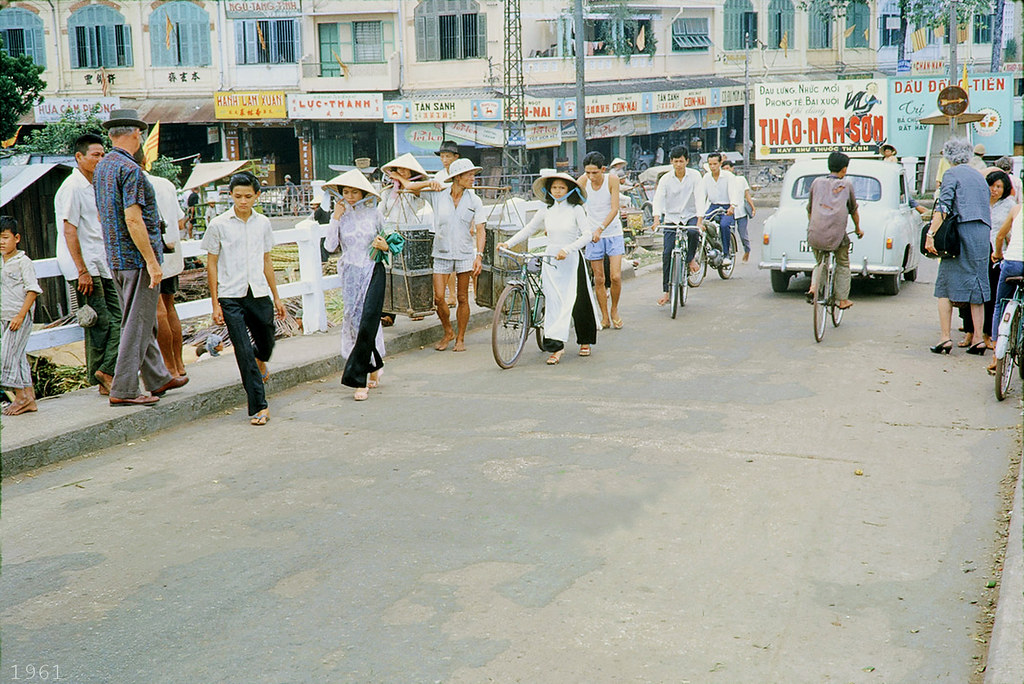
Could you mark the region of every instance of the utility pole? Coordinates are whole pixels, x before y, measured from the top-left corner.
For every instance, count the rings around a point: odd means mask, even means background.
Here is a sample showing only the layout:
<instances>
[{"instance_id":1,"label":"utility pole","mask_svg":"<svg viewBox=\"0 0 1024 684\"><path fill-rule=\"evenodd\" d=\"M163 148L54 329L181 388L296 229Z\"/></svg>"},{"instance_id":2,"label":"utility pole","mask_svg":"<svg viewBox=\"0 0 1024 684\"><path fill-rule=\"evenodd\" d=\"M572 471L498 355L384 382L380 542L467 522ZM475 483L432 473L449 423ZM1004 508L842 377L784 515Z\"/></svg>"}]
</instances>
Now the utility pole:
<instances>
[{"instance_id":1,"label":"utility pole","mask_svg":"<svg viewBox=\"0 0 1024 684\"><path fill-rule=\"evenodd\" d=\"M576 84L575 82L576 102L577 159L576 173L581 173L583 169L583 158L586 154L585 107L585 85L584 81L585 73L584 28L583 0L575 0L574 16L575 38L574 42L575 50Z\"/></svg>"},{"instance_id":2,"label":"utility pole","mask_svg":"<svg viewBox=\"0 0 1024 684\"><path fill-rule=\"evenodd\" d=\"M958 69L957 59L958 53L958 27L956 3L951 1L949 4L949 16L948 21L947 36L949 44L949 66L950 70L949 85L951 86L958 83L957 73ZM957 117L954 116L950 118L950 132L951 136L957 134Z\"/></svg>"},{"instance_id":3,"label":"utility pole","mask_svg":"<svg viewBox=\"0 0 1024 684\"><path fill-rule=\"evenodd\" d=\"M750 58L750 37L749 32L744 34L745 48L744 92L743 127L743 166L744 176L750 177L750 74L749 70Z\"/></svg>"},{"instance_id":4,"label":"utility pole","mask_svg":"<svg viewBox=\"0 0 1024 684\"><path fill-rule=\"evenodd\" d=\"M522 26L519 0L505 0L504 18L505 40L504 71L504 140L503 159L506 178L518 189L526 169L525 87L524 83L522 49Z\"/></svg>"}]
</instances>

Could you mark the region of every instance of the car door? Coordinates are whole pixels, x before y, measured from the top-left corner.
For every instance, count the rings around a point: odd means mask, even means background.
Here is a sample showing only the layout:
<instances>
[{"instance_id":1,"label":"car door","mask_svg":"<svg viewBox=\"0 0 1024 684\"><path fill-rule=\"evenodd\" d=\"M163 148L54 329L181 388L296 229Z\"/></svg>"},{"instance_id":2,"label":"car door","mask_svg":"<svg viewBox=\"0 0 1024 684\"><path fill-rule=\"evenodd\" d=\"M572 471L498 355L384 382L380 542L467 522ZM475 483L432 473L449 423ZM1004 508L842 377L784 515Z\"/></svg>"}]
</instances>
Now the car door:
<instances>
[{"instance_id":1,"label":"car door","mask_svg":"<svg viewBox=\"0 0 1024 684\"><path fill-rule=\"evenodd\" d=\"M910 206L910 195L909 186L906 181L905 173L900 173L898 177L899 187L899 202L900 208L899 215L901 223L900 234L904 236L901 248L909 248L905 271L911 271L916 269L918 258L917 242L919 238L920 222L917 211Z\"/></svg>"}]
</instances>

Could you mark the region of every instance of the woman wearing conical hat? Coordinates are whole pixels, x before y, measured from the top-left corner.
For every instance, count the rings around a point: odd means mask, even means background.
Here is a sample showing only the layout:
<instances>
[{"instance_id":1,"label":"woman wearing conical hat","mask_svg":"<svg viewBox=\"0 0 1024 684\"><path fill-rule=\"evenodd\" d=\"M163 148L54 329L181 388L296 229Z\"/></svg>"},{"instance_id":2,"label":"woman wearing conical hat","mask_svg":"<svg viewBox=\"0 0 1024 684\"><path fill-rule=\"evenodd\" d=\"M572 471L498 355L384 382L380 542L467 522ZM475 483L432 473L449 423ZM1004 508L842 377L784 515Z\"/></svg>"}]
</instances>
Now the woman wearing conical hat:
<instances>
[{"instance_id":1,"label":"woman wearing conical hat","mask_svg":"<svg viewBox=\"0 0 1024 684\"><path fill-rule=\"evenodd\" d=\"M400 193L405 183L426 180L427 174L417 159L410 153L405 153L381 167L382 174L392 183L386 186L382 192L381 210L386 220L397 222L409 221L417 218L427 203L416 193Z\"/></svg>"},{"instance_id":2,"label":"woman wearing conical hat","mask_svg":"<svg viewBox=\"0 0 1024 684\"><path fill-rule=\"evenodd\" d=\"M385 352L382 326L380 321L384 295L384 268L371 257L371 247L383 251L389 248L381 234L384 219L373 202L380 197L361 171L355 169L346 172L325 183L325 191L337 195L323 246L329 253L341 249L338 269L342 279L342 293L344 308L341 330L341 355L347 360L342 383L355 388L354 399L360 401L367 399L369 390L378 386Z\"/></svg>"},{"instance_id":3,"label":"woman wearing conical hat","mask_svg":"<svg viewBox=\"0 0 1024 684\"><path fill-rule=\"evenodd\" d=\"M590 356L592 344L596 343L598 324L596 314L597 308L580 251L592 238L592 227L584 207L585 200L583 188L571 175L542 169L541 175L533 184L533 191L547 206L538 210L532 220L500 247L514 246L523 242L536 233L545 231L548 239L546 254L555 257L555 262L545 261L542 267L542 279L545 302L543 347L549 352L548 365L559 364L572 322L575 326L580 356Z\"/></svg>"}]
</instances>

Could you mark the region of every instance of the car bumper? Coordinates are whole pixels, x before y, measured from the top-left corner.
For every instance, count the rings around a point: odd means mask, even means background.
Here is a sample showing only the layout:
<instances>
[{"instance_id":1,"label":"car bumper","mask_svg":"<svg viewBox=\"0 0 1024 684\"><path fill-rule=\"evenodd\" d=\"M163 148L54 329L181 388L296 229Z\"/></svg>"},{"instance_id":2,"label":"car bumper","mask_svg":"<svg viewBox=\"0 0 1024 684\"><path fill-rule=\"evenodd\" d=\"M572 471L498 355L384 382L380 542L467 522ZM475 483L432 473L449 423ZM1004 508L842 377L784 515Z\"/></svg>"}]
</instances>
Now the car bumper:
<instances>
[{"instance_id":1,"label":"car bumper","mask_svg":"<svg viewBox=\"0 0 1024 684\"><path fill-rule=\"evenodd\" d=\"M772 270L790 273L803 272L810 272L816 265L814 260L785 260L781 262L772 261L768 262L762 261L758 263L758 268L764 270ZM851 262L851 275L865 277L876 275L897 275L902 273L902 266L872 265L863 261L861 263Z\"/></svg>"}]
</instances>

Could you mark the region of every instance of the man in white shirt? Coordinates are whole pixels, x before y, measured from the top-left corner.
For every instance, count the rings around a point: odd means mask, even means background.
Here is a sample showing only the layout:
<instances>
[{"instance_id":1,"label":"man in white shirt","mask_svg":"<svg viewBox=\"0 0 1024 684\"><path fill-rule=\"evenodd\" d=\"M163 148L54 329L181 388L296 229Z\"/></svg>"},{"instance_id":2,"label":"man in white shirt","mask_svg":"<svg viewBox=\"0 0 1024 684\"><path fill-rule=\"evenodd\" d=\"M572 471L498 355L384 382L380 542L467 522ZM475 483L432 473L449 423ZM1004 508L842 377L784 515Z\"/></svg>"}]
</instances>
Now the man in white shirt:
<instances>
[{"instance_id":1,"label":"man in white shirt","mask_svg":"<svg viewBox=\"0 0 1024 684\"><path fill-rule=\"evenodd\" d=\"M172 375L178 378L186 375L182 354L183 341L181 324L177 314L174 302L174 296L179 287L178 276L183 270L184 261L180 244L181 237L185 230L185 214L177 200L177 190L169 179L145 173L156 193L157 208L164 226L163 231L164 247L163 278L160 284L160 295L157 314L158 331L157 339L165 364Z\"/></svg>"},{"instance_id":2,"label":"man in white shirt","mask_svg":"<svg viewBox=\"0 0 1024 684\"><path fill-rule=\"evenodd\" d=\"M213 323L227 327L248 401L248 410L252 425L265 425L269 420L269 410L265 395L264 383L270 378L266 363L270 358L275 342L275 314L282 319L285 315L285 307L278 294L273 266L270 255L274 242L269 218L252 210L259 198L260 182L251 174L242 172L231 176L229 190L234 206L211 221L203 237L202 246L208 253L207 266L213 313Z\"/></svg>"},{"instance_id":3,"label":"man in white shirt","mask_svg":"<svg viewBox=\"0 0 1024 684\"><path fill-rule=\"evenodd\" d=\"M736 211L737 201L733 184L733 174L722 169L722 154L718 152L712 152L707 157L708 173L703 176L703 188L708 201L707 214L720 209L726 212L720 217L719 222L723 252L723 266L731 265L729 254L731 228Z\"/></svg>"},{"instance_id":4,"label":"man in white shirt","mask_svg":"<svg viewBox=\"0 0 1024 684\"><path fill-rule=\"evenodd\" d=\"M725 159L722 162L722 170L733 174L733 194L738 200L735 206L735 220L744 250L742 261L746 263L749 259L751 249L748 234L748 219L753 218L756 212L749 184L745 178L735 173L733 164L731 160ZM750 208L749 216L747 210L748 203Z\"/></svg>"},{"instance_id":5,"label":"man in white shirt","mask_svg":"<svg viewBox=\"0 0 1024 684\"><path fill-rule=\"evenodd\" d=\"M58 189L54 200L55 216L58 228L57 245L58 263L65 278L81 295L80 304L87 304L97 312L95 324L84 329L86 360L89 382L98 383L100 395L108 395L116 364L120 335L121 310L117 293L107 261L102 230L97 210L92 178L96 164L104 157L104 141L100 136L90 133L79 136L74 145L77 167Z\"/></svg>"},{"instance_id":6,"label":"man in white shirt","mask_svg":"<svg viewBox=\"0 0 1024 684\"><path fill-rule=\"evenodd\" d=\"M706 203L701 176L696 169L688 168L689 154L685 146L677 145L670 150L669 155L673 170L660 178L653 198L654 230L664 223L663 240L663 295L658 301L659 307L669 302L669 281L672 252L675 246L677 230L686 229L688 240L686 258L691 270L697 270L698 266L694 259L698 240L699 230L703 230L703 220L706 210Z\"/></svg>"}]
</instances>

